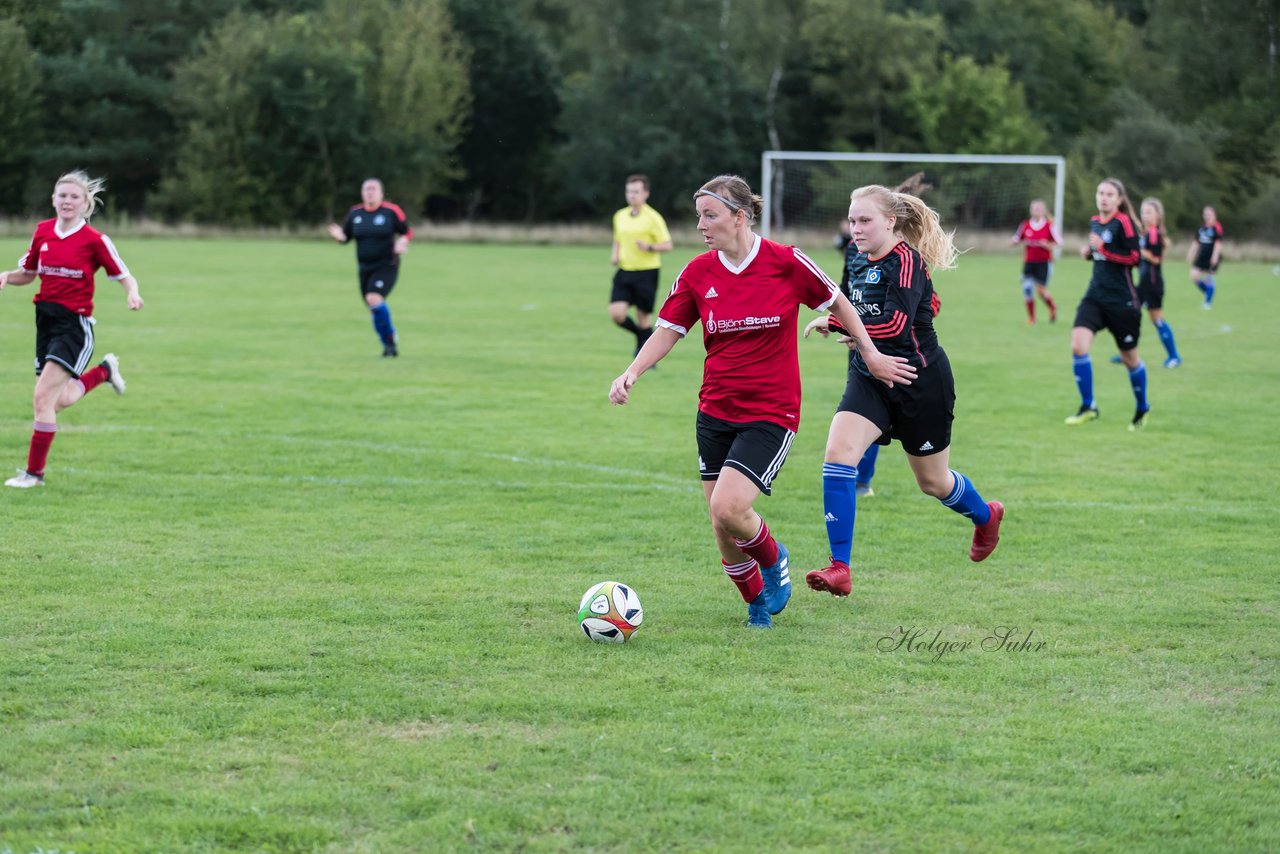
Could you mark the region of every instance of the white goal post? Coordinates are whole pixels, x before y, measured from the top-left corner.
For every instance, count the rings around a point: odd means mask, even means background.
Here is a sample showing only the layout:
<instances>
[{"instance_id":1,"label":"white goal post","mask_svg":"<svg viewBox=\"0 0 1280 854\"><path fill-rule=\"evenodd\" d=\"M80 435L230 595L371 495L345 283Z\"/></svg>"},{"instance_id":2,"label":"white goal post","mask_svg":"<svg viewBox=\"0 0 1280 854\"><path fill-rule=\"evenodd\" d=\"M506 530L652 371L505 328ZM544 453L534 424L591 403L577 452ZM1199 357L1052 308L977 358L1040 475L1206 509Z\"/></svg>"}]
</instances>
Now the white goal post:
<instances>
[{"instance_id":1,"label":"white goal post","mask_svg":"<svg viewBox=\"0 0 1280 854\"><path fill-rule=\"evenodd\" d=\"M858 186L875 183L894 186L919 171L930 188L923 197L938 211L948 229L1003 231L1009 235L1024 217L1031 198L1052 196L1051 210L1054 220L1061 229L1065 186L1065 159L1061 156L792 151L768 150L762 153L762 194L764 203L760 232L766 237L785 231L834 233L847 214L850 192Z\"/></svg>"}]
</instances>

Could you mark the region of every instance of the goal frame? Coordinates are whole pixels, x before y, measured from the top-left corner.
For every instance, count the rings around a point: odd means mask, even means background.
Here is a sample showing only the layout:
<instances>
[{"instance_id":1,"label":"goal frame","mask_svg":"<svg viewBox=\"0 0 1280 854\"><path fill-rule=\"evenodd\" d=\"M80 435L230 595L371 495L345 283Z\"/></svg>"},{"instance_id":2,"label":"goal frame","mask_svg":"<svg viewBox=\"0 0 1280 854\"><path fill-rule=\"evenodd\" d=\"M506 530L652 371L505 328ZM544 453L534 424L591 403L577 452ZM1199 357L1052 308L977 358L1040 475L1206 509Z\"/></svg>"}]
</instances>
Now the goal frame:
<instances>
[{"instance_id":1,"label":"goal frame","mask_svg":"<svg viewBox=\"0 0 1280 854\"><path fill-rule=\"evenodd\" d=\"M770 236L774 206L780 198L774 190L774 162L784 160L935 163L1033 165L1051 165L1055 167L1055 182L1053 206L1053 219L1061 229L1064 202L1066 161L1064 157L1053 155L1003 155L853 152L764 150L761 159L762 193L764 202L761 223L761 233L766 239Z\"/></svg>"}]
</instances>

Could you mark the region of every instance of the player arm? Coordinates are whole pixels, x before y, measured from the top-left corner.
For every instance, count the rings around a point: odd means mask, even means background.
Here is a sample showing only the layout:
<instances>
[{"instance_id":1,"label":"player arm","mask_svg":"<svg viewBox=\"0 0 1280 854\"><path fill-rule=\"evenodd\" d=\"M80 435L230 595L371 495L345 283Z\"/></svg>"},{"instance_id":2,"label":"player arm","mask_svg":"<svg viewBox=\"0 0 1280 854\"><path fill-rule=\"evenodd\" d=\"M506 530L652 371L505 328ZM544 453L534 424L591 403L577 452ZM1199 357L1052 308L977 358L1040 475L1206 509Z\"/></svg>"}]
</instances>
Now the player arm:
<instances>
[{"instance_id":1,"label":"player arm","mask_svg":"<svg viewBox=\"0 0 1280 854\"><path fill-rule=\"evenodd\" d=\"M872 375L890 387L897 383L908 386L916 376L916 370L905 358L885 356L877 349L868 330L863 324L852 304L843 293L838 293L830 308L835 318L846 331L846 336L840 340L859 352Z\"/></svg>"},{"instance_id":2,"label":"player arm","mask_svg":"<svg viewBox=\"0 0 1280 854\"><path fill-rule=\"evenodd\" d=\"M615 239L612 244L610 262L611 266L618 266L619 262L619 255L620 247L618 241Z\"/></svg>"},{"instance_id":3,"label":"player arm","mask_svg":"<svg viewBox=\"0 0 1280 854\"><path fill-rule=\"evenodd\" d=\"M673 250L673 243L671 237L664 220L658 216L650 241L646 244L642 244L641 247L644 251L655 252L665 252Z\"/></svg>"},{"instance_id":4,"label":"player arm","mask_svg":"<svg viewBox=\"0 0 1280 854\"><path fill-rule=\"evenodd\" d=\"M659 318L652 333L629 367L612 382L609 394L609 401L615 405L623 405L628 401L630 391L639 377L650 369L669 353L684 335L680 327Z\"/></svg>"},{"instance_id":5,"label":"player arm","mask_svg":"<svg viewBox=\"0 0 1280 854\"><path fill-rule=\"evenodd\" d=\"M11 271L0 272L0 290L7 285L19 286L29 284L34 281L36 277L36 273L20 269Z\"/></svg>"},{"instance_id":6,"label":"player arm","mask_svg":"<svg viewBox=\"0 0 1280 854\"><path fill-rule=\"evenodd\" d=\"M401 207L392 205L392 209L396 216L394 228L395 232L398 236L394 242L393 251L395 255L404 254L408 249L413 236L413 232Z\"/></svg>"},{"instance_id":7,"label":"player arm","mask_svg":"<svg viewBox=\"0 0 1280 854\"><path fill-rule=\"evenodd\" d=\"M1217 229L1217 239L1214 243L1214 247L1211 256L1211 266L1215 268L1217 267L1220 261L1222 246L1222 232L1220 228Z\"/></svg>"}]
</instances>

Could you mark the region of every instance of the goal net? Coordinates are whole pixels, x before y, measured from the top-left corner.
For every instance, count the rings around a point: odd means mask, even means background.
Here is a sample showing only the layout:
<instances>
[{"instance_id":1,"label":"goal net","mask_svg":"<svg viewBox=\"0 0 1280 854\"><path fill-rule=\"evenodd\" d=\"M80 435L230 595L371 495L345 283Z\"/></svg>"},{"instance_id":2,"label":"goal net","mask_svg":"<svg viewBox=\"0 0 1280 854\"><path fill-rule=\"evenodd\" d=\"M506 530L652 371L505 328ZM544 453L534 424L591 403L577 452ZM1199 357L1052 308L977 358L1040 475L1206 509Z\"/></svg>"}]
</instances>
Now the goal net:
<instances>
[{"instance_id":1,"label":"goal net","mask_svg":"<svg viewBox=\"0 0 1280 854\"><path fill-rule=\"evenodd\" d=\"M992 249L1008 247L1008 238L1026 216L1031 199L1044 199L1056 223L1061 223L1066 163L1063 157L1028 155L964 155L765 151L762 157L763 212L761 232L770 239L811 249L832 245L848 212L850 191L862 185L879 184L894 188L917 174L923 186L922 198L940 214L944 227L956 231L962 248Z\"/></svg>"}]
</instances>

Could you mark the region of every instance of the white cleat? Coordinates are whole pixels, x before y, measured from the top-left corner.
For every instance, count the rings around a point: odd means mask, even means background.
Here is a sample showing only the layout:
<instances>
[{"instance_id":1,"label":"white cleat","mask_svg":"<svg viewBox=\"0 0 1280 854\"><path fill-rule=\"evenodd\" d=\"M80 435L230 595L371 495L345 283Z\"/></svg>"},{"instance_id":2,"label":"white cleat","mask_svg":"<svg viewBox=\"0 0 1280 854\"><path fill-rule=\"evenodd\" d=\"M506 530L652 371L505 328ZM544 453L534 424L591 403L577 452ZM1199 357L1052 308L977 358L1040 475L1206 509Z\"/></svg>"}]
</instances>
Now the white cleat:
<instances>
[{"instance_id":1,"label":"white cleat","mask_svg":"<svg viewBox=\"0 0 1280 854\"><path fill-rule=\"evenodd\" d=\"M114 353L109 353L104 356L101 364L108 369L108 376L107 381L119 396L125 394L126 382L120 373L118 357Z\"/></svg>"},{"instance_id":2,"label":"white cleat","mask_svg":"<svg viewBox=\"0 0 1280 854\"><path fill-rule=\"evenodd\" d=\"M44 485L43 477L32 475L24 469L18 469L17 475L5 481L5 485L9 487L20 488L30 488Z\"/></svg>"}]
</instances>

